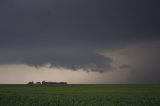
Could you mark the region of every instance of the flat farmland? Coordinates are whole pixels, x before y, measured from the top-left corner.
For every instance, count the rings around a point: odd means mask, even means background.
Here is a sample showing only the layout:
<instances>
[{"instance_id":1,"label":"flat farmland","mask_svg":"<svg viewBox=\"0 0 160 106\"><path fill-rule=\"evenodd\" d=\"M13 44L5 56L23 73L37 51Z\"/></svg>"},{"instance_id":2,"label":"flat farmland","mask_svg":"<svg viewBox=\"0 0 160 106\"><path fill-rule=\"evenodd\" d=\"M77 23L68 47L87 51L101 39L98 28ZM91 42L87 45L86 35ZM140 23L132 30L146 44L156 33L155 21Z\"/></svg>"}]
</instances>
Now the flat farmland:
<instances>
[{"instance_id":1,"label":"flat farmland","mask_svg":"<svg viewBox=\"0 0 160 106\"><path fill-rule=\"evenodd\" d=\"M108 84L104 85L88 84L77 84L57 85L18 85L12 84L14 85L8 84L10 85L0 85L0 106L160 106L160 85L136 85Z\"/></svg>"}]
</instances>

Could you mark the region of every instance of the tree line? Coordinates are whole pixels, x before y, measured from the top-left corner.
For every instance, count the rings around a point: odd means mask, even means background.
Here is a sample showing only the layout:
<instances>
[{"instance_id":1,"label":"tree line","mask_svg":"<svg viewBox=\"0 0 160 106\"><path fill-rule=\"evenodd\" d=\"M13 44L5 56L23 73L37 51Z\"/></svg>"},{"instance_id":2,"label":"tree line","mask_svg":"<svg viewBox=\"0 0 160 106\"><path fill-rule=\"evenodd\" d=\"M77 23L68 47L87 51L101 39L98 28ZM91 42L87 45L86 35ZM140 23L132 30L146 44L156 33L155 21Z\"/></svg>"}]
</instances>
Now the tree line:
<instances>
[{"instance_id":1,"label":"tree line","mask_svg":"<svg viewBox=\"0 0 160 106\"><path fill-rule=\"evenodd\" d=\"M30 82L26 83L30 85L35 84L44 84L42 85L49 84L67 84L67 82L45 82L47 81L37 82L32 81Z\"/></svg>"}]
</instances>

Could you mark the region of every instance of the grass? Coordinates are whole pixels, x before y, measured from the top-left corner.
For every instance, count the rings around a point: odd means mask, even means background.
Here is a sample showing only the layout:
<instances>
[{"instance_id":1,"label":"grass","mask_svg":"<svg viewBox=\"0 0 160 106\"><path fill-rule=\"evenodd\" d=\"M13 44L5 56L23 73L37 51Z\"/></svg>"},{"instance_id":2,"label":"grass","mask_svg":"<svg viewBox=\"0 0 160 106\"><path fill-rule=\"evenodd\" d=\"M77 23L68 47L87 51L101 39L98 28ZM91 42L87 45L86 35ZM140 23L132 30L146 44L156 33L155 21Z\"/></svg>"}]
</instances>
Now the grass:
<instances>
[{"instance_id":1,"label":"grass","mask_svg":"<svg viewBox=\"0 0 160 106\"><path fill-rule=\"evenodd\" d=\"M160 85L0 85L0 106L160 106Z\"/></svg>"}]
</instances>

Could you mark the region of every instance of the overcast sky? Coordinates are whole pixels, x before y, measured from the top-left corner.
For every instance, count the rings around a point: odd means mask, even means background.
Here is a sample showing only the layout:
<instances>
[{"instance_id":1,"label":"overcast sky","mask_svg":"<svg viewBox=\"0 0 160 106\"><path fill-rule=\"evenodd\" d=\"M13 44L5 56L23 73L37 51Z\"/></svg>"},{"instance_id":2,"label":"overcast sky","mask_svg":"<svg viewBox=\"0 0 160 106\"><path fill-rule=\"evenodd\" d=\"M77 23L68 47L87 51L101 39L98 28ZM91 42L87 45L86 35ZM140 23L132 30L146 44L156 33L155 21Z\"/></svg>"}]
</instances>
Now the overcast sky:
<instances>
[{"instance_id":1,"label":"overcast sky","mask_svg":"<svg viewBox=\"0 0 160 106\"><path fill-rule=\"evenodd\" d=\"M0 83L24 83L30 81L40 81L44 80L51 81L67 81L70 83L160 83L160 13L159 0L0 0Z\"/></svg>"}]
</instances>

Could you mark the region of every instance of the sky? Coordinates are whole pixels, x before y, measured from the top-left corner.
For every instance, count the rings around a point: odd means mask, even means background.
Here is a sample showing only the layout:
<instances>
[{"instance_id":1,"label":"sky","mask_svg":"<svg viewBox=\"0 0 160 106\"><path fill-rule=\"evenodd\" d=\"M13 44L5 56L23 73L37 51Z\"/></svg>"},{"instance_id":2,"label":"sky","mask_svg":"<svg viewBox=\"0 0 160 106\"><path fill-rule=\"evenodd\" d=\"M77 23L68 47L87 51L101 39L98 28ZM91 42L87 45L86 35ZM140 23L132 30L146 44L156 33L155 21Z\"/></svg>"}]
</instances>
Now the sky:
<instances>
[{"instance_id":1,"label":"sky","mask_svg":"<svg viewBox=\"0 0 160 106\"><path fill-rule=\"evenodd\" d=\"M0 0L0 84L26 83L30 81L65 81L74 84L112 84L149 83L160 83L160 27L160 13L159 0Z\"/></svg>"}]
</instances>

